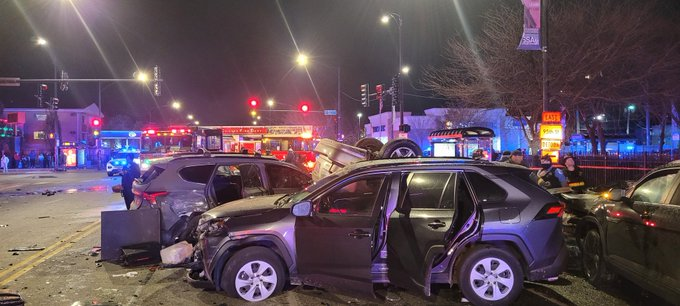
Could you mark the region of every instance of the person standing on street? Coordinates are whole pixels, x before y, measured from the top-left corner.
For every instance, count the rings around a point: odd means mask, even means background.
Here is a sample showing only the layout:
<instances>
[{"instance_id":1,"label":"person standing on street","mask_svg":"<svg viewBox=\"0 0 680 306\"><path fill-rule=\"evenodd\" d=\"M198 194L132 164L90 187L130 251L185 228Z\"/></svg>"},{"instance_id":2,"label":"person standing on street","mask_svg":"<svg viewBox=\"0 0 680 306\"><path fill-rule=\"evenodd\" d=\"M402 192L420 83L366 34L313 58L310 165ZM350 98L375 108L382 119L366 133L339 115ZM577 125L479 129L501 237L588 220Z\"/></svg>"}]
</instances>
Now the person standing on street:
<instances>
[{"instance_id":1,"label":"person standing on street","mask_svg":"<svg viewBox=\"0 0 680 306\"><path fill-rule=\"evenodd\" d=\"M126 159L127 163L123 169L122 184L122 193L127 209L130 210L130 206L134 199L134 195L132 192L132 185L135 179L141 177L141 171L139 165L134 162L134 158L133 154L127 154Z\"/></svg>"},{"instance_id":2,"label":"person standing on street","mask_svg":"<svg viewBox=\"0 0 680 306\"><path fill-rule=\"evenodd\" d=\"M2 153L2 157L0 157L0 165L2 168L3 169L3 173L7 173L8 171L9 158L7 156L4 152L0 152L1 155Z\"/></svg>"},{"instance_id":3,"label":"person standing on street","mask_svg":"<svg viewBox=\"0 0 680 306\"><path fill-rule=\"evenodd\" d=\"M537 172L538 182L539 185L547 189L564 187L568 186L566 177L564 175L561 169L554 167L552 163L551 156L546 154L547 155L542 156L540 160L541 169Z\"/></svg>"},{"instance_id":4,"label":"person standing on street","mask_svg":"<svg viewBox=\"0 0 680 306\"><path fill-rule=\"evenodd\" d=\"M510 164L518 165L526 167L523 163L524 155L522 151L518 149L517 149L513 151L512 152L506 162Z\"/></svg>"},{"instance_id":5,"label":"person standing on street","mask_svg":"<svg viewBox=\"0 0 680 306\"><path fill-rule=\"evenodd\" d=\"M582 193L585 191L586 187L585 180L583 174L583 172L579 166L577 166L574 157L570 155L564 157L563 163L564 167L562 170L568 182L568 186L572 188L575 192Z\"/></svg>"}]
</instances>

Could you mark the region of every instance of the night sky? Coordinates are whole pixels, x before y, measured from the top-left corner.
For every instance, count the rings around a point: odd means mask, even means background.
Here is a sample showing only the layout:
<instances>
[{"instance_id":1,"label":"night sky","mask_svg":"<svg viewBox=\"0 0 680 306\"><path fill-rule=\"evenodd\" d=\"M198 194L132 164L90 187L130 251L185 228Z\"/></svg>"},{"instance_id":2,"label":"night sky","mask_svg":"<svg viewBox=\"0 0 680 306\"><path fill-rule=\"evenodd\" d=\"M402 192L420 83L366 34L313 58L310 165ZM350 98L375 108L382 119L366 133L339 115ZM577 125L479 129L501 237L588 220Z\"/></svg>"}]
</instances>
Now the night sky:
<instances>
[{"instance_id":1,"label":"night sky","mask_svg":"<svg viewBox=\"0 0 680 306\"><path fill-rule=\"evenodd\" d=\"M342 0L273 1L268 0L219 1L158 0L0 0L0 77L52 78L54 64L68 72L70 78L130 78L137 69L151 71L154 65L161 66L163 80L162 97L154 98L147 87L134 83L104 83L102 96L104 115L128 114L139 120L161 121L160 116L172 121L192 112L202 124L250 124L247 102L248 97L275 98L277 109L296 109L301 100L310 101L313 109L334 109L337 95L337 67L341 68L343 115L352 117L358 110L370 115L377 113L377 107L360 110L359 85L368 81L372 86L382 82L389 88L391 76L397 72L397 26L393 23L387 26L380 23L380 16L386 12L398 12L403 18L403 62L412 68L405 82L407 111L421 111L426 108L441 106L444 100L418 97L431 96L430 92L420 90L419 78L424 67L441 65L441 53L449 38L464 39L464 23L472 33L479 32L480 16L493 1L412 0L376 1ZM72 83L68 92L59 92L60 108L83 107L97 101L97 84ZM0 101L7 107L35 107L37 84L26 83L19 87L0 87ZM295 59L298 49L310 56L309 72L316 91L304 69L296 66ZM176 114L168 106L173 99L183 102L182 115ZM49 40L47 48L35 45L37 35ZM466 22L461 21L459 14L465 15Z\"/></svg>"}]
</instances>

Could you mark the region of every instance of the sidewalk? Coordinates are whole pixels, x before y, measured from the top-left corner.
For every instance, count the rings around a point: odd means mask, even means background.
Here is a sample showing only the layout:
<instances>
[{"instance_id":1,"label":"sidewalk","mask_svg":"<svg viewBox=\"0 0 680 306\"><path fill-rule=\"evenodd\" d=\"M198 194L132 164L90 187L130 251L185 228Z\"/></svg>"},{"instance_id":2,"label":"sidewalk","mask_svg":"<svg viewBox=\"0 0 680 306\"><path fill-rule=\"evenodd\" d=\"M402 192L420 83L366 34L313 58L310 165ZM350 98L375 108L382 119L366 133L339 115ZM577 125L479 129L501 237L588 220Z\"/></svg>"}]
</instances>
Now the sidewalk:
<instances>
[{"instance_id":1,"label":"sidewalk","mask_svg":"<svg viewBox=\"0 0 680 306\"><path fill-rule=\"evenodd\" d=\"M39 174L49 174L69 172L76 173L90 173L101 172L105 173L106 172L103 168L102 170L83 168L69 168L65 170L63 169L56 171L52 168L23 168L19 169L13 168L15 169L8 169L8 173L4 173L0 169L0 175L16 175Z\"/></svg>"}]
</instances>

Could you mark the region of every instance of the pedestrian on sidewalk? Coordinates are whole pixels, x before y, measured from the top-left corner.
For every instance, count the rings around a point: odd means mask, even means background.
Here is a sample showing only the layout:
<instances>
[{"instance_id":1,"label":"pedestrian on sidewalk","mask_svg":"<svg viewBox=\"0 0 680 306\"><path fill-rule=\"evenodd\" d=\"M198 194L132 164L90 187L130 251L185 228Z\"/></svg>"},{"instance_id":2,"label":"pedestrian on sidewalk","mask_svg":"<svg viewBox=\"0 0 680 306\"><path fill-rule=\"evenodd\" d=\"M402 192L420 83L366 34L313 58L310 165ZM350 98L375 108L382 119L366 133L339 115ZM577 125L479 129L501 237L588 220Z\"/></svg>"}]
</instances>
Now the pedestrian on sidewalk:
<instances>
[{"instance_id":1,"label":"pedestrian on sidewalk","mask_svg":"<svg viewBox=\"0 0 680 306\"><path fill-rule=\"evenodd\" d=\"M132 185L135 179L141 177L141 172L140 168L138 164L134 162L134 155L129 153L126 157L127 163L123 169L122 186L122 193L127 209L130 210L130 206L134 199L134 195L132 192Z\"/></svg>"},{"instance_id":2,"label":"pedestrian on sidewalk","mask_svg":"<svg viewBox=\"0 0 680 306\"><path fill-rule=\"evenodd\" d=\"M0 167L2 167L3 171L3 173L7 173L8 171L9 158L7 156L4 152L1 152L2 156L0 159Z\"/></svg>"}]
</instances>

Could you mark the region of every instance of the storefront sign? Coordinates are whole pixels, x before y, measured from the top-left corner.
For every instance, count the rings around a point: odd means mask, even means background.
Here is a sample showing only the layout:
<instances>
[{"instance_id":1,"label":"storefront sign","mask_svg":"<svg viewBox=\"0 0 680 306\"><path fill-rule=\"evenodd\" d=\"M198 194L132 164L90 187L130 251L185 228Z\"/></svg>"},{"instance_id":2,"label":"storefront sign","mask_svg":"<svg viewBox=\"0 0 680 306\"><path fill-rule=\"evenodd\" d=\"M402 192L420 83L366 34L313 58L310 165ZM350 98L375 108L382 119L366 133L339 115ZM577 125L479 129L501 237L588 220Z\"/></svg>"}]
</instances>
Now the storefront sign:
<instances>
[{"instance_id":1,"label":"storefront sign","mask_svg":"<svg viewBox=\"0 0 680 306\"><path fill-rule=\"evenodd\" d=\"M543 139L541 141L541 147L542 151L559 151L561 148L561 141L557 140Z\"/></svg>"},{"instance_id":2,"label":"storefront sign","mask_svg":"<svg viewBox=\"0 0 680 306\"><path fill-rule=\"evenodd\" d=\"M552 123L557 124L561 123L561 112L543 112L542 115L542 123Z\"/></svg>"},{"instance_id":3,"label":"storefront sign","mask_svg":"<svg viewBox=\"0 0 680 306\"><path fill-rule=\"evenodd\" d=\"M223 134L228 135L258 135L267 134L268 132L268 128L266 127L251 127L236 126L232 127L226 127L222 128L223 132Z\"/></svg>"},{"instance_id":4,"label":"storefront sign","mask_svg":"<svg viewBox=\"0 0 680 306\"><path fill-rule=\"evenodd\" d=\"M560 140L560 142L563 138L563 132L562 127L561 125L553 124L541 124L540 129L540 137L542 140L545 139L549 139Z\"/></svg>"}]
</instances>

